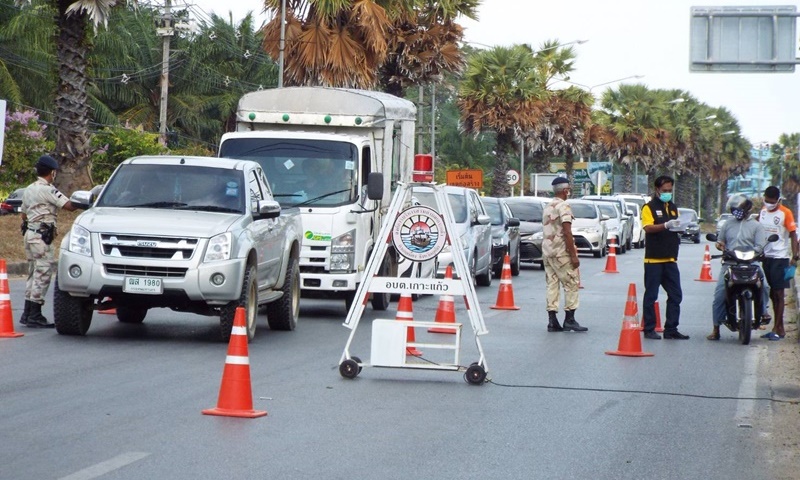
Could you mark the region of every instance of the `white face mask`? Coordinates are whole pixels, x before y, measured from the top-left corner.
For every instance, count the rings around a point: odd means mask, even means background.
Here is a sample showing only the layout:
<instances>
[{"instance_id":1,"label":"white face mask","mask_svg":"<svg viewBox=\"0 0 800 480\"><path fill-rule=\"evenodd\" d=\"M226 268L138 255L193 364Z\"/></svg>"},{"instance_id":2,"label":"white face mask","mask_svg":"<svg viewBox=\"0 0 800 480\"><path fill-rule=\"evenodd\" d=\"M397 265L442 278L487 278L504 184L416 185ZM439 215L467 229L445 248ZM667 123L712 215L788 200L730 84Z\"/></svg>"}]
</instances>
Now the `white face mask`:
<instances>
[{"instance_id":1,"label":"white face mask","mask_svg":"<svg viewBox=\"0 0 800 480\"><path fill-rule=\"evenodd\" d=\"M769 211L773 211L778 208L778 203L769 203L765 202L764 205Z\"/></svg>"}]
</instances>

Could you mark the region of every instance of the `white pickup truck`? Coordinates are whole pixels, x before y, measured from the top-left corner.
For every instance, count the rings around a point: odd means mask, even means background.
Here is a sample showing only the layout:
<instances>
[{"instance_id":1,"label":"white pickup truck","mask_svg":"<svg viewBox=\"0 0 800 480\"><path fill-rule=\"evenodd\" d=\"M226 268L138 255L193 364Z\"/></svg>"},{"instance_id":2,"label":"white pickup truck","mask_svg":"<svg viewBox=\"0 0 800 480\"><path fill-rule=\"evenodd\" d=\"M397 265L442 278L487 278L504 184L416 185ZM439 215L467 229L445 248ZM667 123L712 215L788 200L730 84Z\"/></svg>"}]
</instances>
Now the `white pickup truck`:
<instances>
[{"instance_id":1,"label":"white pickup truck","mask_svg":"<svg viewBox=\"0 0 800 480\"><path fill-rule=\"evenodd\" d=\"M220 317L221 339L229 339L236 307L246 308L246 326L249 339L254 337L259 305L265 305L269 328L279 330L293 330L298 322L300 291L299 259L302 229L298 208L284 209L275 201L262 168L256 162L203 157L149 156L129 159L119 165L94 203L89 192L75 192L71 201L90 207L79 216L61 243L57 280L54 286L54 323L59 334L84 335L90 326L94 310L115 308L118 320L125 323L142 323L150 308L170 308L175 311Z\"/></svg>"}]
</instances>

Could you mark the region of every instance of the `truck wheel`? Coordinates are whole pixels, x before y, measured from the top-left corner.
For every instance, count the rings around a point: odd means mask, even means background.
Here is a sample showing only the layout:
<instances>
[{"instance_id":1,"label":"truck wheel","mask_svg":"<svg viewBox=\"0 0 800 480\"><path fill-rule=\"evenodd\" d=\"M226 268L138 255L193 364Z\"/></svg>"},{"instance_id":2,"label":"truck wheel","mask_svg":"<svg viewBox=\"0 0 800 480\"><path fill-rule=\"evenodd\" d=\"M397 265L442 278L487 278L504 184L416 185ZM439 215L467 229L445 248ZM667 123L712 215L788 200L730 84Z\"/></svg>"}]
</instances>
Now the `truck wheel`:
<instances>
[{"instance_id":1,"label":"truck wheel","mask_svg":"<svg viewBox=\"0 0 800 480\"><path fill-rule=\"evenodd\" d=\"M220 329L221 339L226 342L230 340L231 331L233 326L236 309L241 306L245 308L245 327L247 331L248 340L252 340L255 334L256 326L257 304L256 266L249 265L245 273L240 298L229 303L220 309Z\"/></svg>"},{"instance_id":2,"label":"truck wheel","mask_svg":"<svg viewBox=\"0 0 800 480\"><path fill-rule=\"evenodd\" d=\"M139 308L123 306L118 306L116 310L118 320L123 323L138 324L142 323L147 315L148 309L144 308Z\"/></svg>"},{"instance_id":3,"label":"truck wheel","mask_svg":"<svg viewBox=\"0 0 800 480\"><path fill-rule=\"evenodd\" d=\"M59 334L66 335L85 335L90 327L93 313L91 298L74 297L67 293L60 290L58 284L58 278L56 278L54 284L53 303L54 321L56 330Z\"/></svg>"},{"instance_id":4,"label":"truck wheel","mask_svg":"<svg viewBox=\"0 0 800 480\"><path fill-rule=\"evenodd\" d=\"M476 277L475 275L476 282L478 286L484 286L486 287L491 286L492 280L492 269L491 265L487 266L486 271L482 274L477 274L477 252L475 252L473 257L476 265L475 267L476 271Z\"/></svg>"},{"instance_id":5,"label":"truck wheel","mask_svg":"<svg viewBox=\"0 0 800 480\"><path fill-rule=\"evenodd\" d=\"M371 296L371 303L373 310L380 311L384 311L388 309L391 299L391 293L373 293ZM378 272L378 276L385 277L396 276L396 272L392 273L392 261L390 255L386 255L382 264Z\"/></svg>"},{"instance_id":6,"label":"truck wheel","mask_svg":"<svg viewBox=\"0 0 800 480\"><path fill-rule=\"evenodd\" d=\"M300 287L300 283L299 262L297 258L291 258L287 267L286 275L282 289L283 295L277 300L266 305L267 321L271 330L291 331L295 329L299 315Z\"/></svg>"}]
</instances>

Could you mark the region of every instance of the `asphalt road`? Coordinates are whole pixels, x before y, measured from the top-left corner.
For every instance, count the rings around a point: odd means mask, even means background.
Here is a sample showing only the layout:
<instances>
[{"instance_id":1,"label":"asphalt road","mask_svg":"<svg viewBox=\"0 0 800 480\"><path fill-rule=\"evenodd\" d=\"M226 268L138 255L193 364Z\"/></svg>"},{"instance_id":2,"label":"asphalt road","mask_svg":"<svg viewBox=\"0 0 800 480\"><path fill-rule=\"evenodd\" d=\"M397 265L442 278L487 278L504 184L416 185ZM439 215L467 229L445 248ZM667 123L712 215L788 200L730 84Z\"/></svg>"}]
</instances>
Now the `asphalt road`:
<instances>
[{"instance_id":1,"label":"asphalt road","mask_svg":"<svg viewBox=\"0 0 800 480\"><path fill-rule=\"evenodd\" d=\"M738 345L735 334L725 331L721 342L706 342L714 284L692 281L699 276L704 245L682 244L680 263L684 293L680 331L693 337L688 341L642 341L651 358L613 357L603 353L617 348L628 284L635 281L642 308L642 250L617 256L618 275L602 273L607 260L582 257L581 307L576 318L591 330L587 333L546 333L543 271L527 267L512 281L518 311L493 311L499 281L477 291L490 334L481 337L493 383L472 387L456 372L366 368L352 381L338 375L338 362L350 331L342 326L345 314L343 302L302 300L301 320L295 332L269 332L264 321L249 349L254 407L270 412L265 418L247 419L203 416L200 410L216 406L227 345L219 342L216 319L161 310L151 311L143 325L120 325L114 316L96 314L87 337L67 337L48 331L19 328L25 337L0 341L0 479L221 479L225 478L332 479L374 478L387 479L579 478L584 479L768 479L771 473L761 445L771 418L770 401L736 399L771 396L759 377L759 368L769 368L771 344L755 335L751 346ZM394 318L395 303L386 313L374 312L368 307L350 352L369 360L369 318ZM462 302L457 300L457 321L465 323L461 365L477 360L475 343ZM414 320L433 320L439 298L427 296L414 303ZM23 306L24 281L14 278L10 283L15 322ZM433 334L417 332L418 341Z\"/></svg>"}]
</instances>

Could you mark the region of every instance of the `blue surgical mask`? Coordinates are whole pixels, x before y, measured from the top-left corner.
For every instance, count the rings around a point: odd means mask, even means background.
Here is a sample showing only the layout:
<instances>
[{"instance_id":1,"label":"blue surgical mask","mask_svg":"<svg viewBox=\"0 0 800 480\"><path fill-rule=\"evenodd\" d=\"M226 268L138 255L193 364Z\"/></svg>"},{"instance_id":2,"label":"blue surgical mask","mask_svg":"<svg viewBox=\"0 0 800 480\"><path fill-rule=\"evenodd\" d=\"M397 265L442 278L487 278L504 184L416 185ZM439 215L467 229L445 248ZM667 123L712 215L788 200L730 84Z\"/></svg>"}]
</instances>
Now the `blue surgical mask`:
<instances>
[{"instance_id":1,"label":"blue surgical mask","mask_svg":"<svg viewBox=\"0 0 800 480\"><path fill-rule=\"evenodd\" d=\"M663 192L659 194L659 199L663 202L667 202L671 201L673 196L672 192Z\"/></svg>"}]
</instances>

